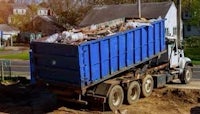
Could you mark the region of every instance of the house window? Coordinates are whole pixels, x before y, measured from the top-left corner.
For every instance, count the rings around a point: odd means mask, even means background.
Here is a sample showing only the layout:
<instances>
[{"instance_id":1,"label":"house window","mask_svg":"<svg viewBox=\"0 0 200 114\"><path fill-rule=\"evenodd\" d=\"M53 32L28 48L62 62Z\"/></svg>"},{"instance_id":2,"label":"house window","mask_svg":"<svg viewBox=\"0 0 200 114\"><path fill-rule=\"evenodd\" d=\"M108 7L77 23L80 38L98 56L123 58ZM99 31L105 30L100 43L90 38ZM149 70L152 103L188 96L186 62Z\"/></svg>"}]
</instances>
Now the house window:
<instances>
[{"instance_id":1,"label":"house window","mask_svg":"<svg viewBox=\"0 0 200 114\"><path fill-rule=\"evenodd\" d=\"M185 17L188 18L189 16L189 12L187 10L185 13Z\"/></svg>"},{"instance_id":2,"label":"house window","mask_svg":"<svg viewBox=\"0 0 200 114\"><path fill-rule=\"evenodd\" d=\"M169 30L169 28L165 28L165 33L168 37L170 35Z\"/></svg>"},{"instance_id":3,"label":"house window","mask_svg":"<svg viewBox=\"0 0 200 114\"><path fill-rule=\"evenodd\" d=\"M191 24L187 25L187 31L191 31L191 25L189 25Z\"/></svg>"},{"instance_id":4,"label":"house window","mask_svg":"<svg viewBox=\"0 0 200 114\"><path fill-rule=\"evenodd\" d=\"M20 16L21 15L23 14L23 10L21 8L19 11Z\"/></svg>"},{"instance_id":5,"label":"house window","mask_svg":"<svg viewBox=\"0 0 200 114\"><path fill-rule=\"evenodd\" d=\"M177 35L177 28L175 27L173 27L173 35Z\"/></svg>"},{"instance_id":6,"label":"house window","mask_svg":"<svg viewBox=\"0 0 200 114\"><path fill-rule=\"evenodd\" d=\"M15 10L16 12L17 15L19 13L17 9Z\"/></svg>"}]
</instances>

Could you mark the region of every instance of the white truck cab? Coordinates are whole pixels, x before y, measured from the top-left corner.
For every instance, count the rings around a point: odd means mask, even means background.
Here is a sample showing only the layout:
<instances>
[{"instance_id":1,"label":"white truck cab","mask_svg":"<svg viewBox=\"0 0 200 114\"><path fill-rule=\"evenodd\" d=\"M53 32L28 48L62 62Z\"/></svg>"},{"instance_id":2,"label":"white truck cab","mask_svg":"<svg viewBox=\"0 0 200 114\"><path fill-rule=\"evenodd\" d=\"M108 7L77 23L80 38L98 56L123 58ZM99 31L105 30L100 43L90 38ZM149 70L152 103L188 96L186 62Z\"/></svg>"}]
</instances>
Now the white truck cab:
<instances>
[{"instance_id":1,"label":"white truck cab","mask_svg":"<svg viewBox=\"0 0 200 114\"><path fill-rule=\"evenodd\" d=\"M177 39L176 37L168 36L166 37L168 41L168 56L170 64L170 68L176 70L182 83L189 83L192 76L192 68L191 70L192 63L190 58L186 57L185 57L184 53L184 49L183 46L179 47L177 45Z\"/></svg>"}]
</instances>

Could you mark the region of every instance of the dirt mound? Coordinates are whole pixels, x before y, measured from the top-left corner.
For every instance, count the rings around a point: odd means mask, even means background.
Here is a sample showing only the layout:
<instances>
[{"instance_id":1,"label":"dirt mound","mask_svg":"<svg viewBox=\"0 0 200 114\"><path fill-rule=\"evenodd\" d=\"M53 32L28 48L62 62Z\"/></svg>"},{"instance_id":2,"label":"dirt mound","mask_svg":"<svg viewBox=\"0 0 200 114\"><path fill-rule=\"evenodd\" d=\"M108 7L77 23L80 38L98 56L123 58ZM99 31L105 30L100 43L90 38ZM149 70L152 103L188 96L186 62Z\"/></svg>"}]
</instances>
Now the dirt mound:
<instances>
[{"instance_id":1,"label":"dirt mound","mask_svg":"<svg viewBox=\"0 0 200 114\"><path fill-rule=\"evenodd\" d=\"M15 114L31 114L33 113L38 114L51 111L56 105L56 100L55 96L43 88L34 87L28 86L30 87L25 87L17 85L13 85L9 86L0 85L0 112L10 113Z\"/></svg>"},{"instance_id":2,"label":"dirt mound","mask_svg":"<svg viewBox=\"0 0 200 114\"><path fill-rule=\"evenodd\" d=\"M114 114L112 113L121 114L191 114L200 114L195 112L200 112L200 111L199 107L196 105L200 105L198 103L200 96L200 90L179 89L166 88L162 88L164 89L155 89L153 93L150 97L146 98L142 98L137 102L131 105L123 105L117 112L113 112L107 111L109 112L105 112L95 111L97 112L91 111L80 111L71 109L66 107L62 107L57 109L50 113L51 114L66 114L64 113L71 114Z\"/></svg>"},{"instance_id":3,"label":"dirt mound","mask_svg":"<svg viewBox=\"0 0 200 114\"><path fill-rule=\"evenodd\" d=\"M162 91L161 90L162 97L165 98L165 97L169 98L169 99L177 102L189 104L187 103L192 104L198 103L198 99L200 98L200 90L196 90L182 89L166 89Z\"/></svg>"},{"instance_id":4,"label":"dirt mound","mask_svg":"<svg viewBox=\"0 0 200 114\"><path fill-rule=\"evenodd\" d=\"M121 109L126 110L128 110L128 114L133 114L131 113L138 114L188 114L191 112L191 108L195 107L195 106L199 105L198 103L200 96L200 90L181 89L164 88L162 89L155 89L153 93L150 97L141 99L137 102L134 104L130 106L126 106Z\"/></svg>"},{"instance_id":5,"label":"dirt mound","mask_svg":"<svg viewBox=\"0 0 200 114\"><path fill-rule=\"evenodd\" d=\"M14 85L8 86L0 85L0 112L16 114L22 114L26 113L31 114L35 113L36 114L45 113L49 112L49 114L105 114L111 114L114 112L106 111L108 112L95 111L89 107L84 107L84 108L76 104L71 104L70 102L70 108L69 105L61 104L60 102L56 102L56 97L44 88L40 88L33 86L28 86L26 87L18 85ZM124 105L115 113L118 114L190 114L188 113L195 114L199 114L200 112L199 102L200 100L200 90L178 89L167 88L164 88L160 89L155 89L150 97L146 98L142 98L137 102L131 105ZM97 109L101 108L97 106L96 109Z\"/></svg>"}]
</instances>

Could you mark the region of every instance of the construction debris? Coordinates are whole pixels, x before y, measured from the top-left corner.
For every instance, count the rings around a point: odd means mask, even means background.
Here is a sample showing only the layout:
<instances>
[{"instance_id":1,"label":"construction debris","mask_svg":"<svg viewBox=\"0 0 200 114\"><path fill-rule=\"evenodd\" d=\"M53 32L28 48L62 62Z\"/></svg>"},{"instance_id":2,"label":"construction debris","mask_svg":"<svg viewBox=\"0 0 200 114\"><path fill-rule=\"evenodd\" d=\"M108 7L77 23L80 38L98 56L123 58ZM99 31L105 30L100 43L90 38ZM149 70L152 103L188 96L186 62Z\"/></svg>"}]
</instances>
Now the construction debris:
<instances>
[{"instance_id":1,"label":"construction debris","mask_svg":"<svg viewBox=\"0 0 200 114\"><path fill-rule=\"evenodd\" d=\"M55 43L67 44L74 45L78 45L84 42L97 39L116 34L116 33L125 31L131 29L136 28L142 26L152 26L151 23L155 21L160 19L161 18L148 20L144 18L140 18L142 19L131 19L124 21L126 22L115 24L117 25L108 26L100 25L102 26L92 25L91 26L77 29L73 29L68 31L64 31L61 33L57 33L47 37L39 39L38 41L42 42Z\"/></svg>"}]
</instances>

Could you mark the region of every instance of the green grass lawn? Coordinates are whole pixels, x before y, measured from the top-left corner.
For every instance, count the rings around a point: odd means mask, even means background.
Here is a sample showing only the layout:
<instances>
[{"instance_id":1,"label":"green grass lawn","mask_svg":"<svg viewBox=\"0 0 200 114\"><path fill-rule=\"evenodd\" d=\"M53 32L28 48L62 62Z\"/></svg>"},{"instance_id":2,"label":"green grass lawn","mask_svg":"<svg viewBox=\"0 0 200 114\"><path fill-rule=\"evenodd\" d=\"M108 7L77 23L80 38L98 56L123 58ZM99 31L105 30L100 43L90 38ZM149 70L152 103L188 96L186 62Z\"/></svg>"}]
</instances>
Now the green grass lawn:
<instances>
[{"instance_id":1,"label":"green grass lawn","mask_svg":"<svg viewBox=\"0 0 200 114\"><path fill-rule=\"evenodd\" d=\"M5 49L0 47L0 51L5 51L3 50Z\"/></svg>"},{"instance_id":2,"label":"green grass lawn","mask_svg":"<svg viewBox=\"0 0 200 114\"><path fill-rule=\"evenodd\" d=\"M200 65L200 48L187 48L189 47L185 48L185 56L190 58L191 60L192 58L192 63L195 65Z\"/></svg>"},{"instance_id":3,"label":"green grass lawn","mask_svg":"<svg viewBox=\"0 0 200 114\"><path fill-rule=\"evenodd\" d=\"M200 65L200 61L192 60L193 65Z\"/></svg>"},{"instance_id":4,"label":"green grass lawn","mask_svg":"<svg viewBox=\"0 0 200 114\"><path fill-rule=\"evenodd\" d=\"M21 53L13 54L0 55L0 59L16 59L25 60L29 60L29 51L22 51Z\"/></svg>"}]
</instances>

